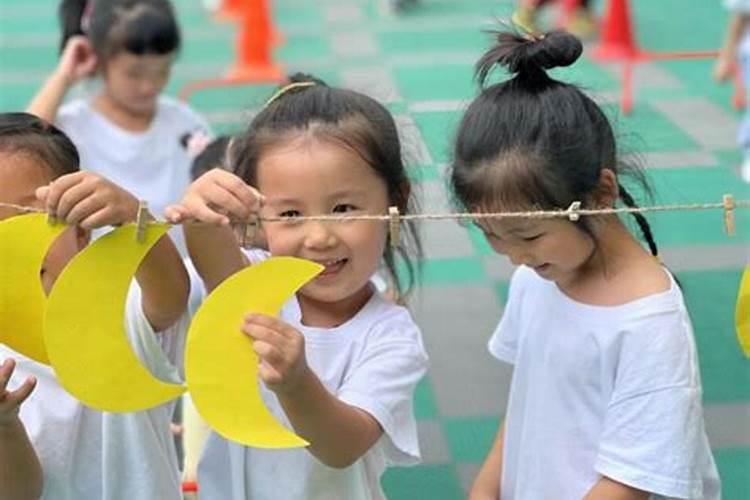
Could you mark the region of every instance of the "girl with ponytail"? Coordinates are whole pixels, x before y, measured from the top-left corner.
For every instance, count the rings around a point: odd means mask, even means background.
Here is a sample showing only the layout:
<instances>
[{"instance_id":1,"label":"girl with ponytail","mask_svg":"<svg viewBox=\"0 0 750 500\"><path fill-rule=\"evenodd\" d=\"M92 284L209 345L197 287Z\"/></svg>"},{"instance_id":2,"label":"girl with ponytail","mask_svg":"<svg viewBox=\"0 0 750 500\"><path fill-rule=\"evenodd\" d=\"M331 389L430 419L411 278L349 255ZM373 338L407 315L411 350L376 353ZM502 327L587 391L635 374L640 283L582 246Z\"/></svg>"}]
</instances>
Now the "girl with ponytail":
<instances>
[{"instance_id":1,"label":"girl with ponytail","mask_svg":"<svg viewBox=\"0 0 750 500\"><path fill-rule=\"evenodd\" d=\"M169 0L62 0L58 11L62 30L60 59L58 65L29 106L29 112L57 125L72 139L80 152L82 169L94 172L114 180L121 186L147 202L154 215L161 215L168 204L176 202L189 184L191 159L181 139L199 131L208 132L206 122L185 104L162 95L181 44L181 35L173 7ZM101 84L94 93L62 104L71 87L83 79L91 76L100 76ZM181 245L181 236L174 234L176 241Z\"/></svg>"},{"instance_id":2,"label":"girl with ponytail","mask_svg":"<svg viewBox=\"0 0 750 500\"><path fill-rule=\"evenodd\" d=\"M639 213L634 217L648 250L633 235L618 215L582 216L579 220L526 218L480 219L476 221L492 248L519 266L512 279L504 314L488 345L491 355L514 366L507 412L490 452L472 488L471 499L623 499L670 498L715 500L720 496L718 475L705 433L701 402L701 383L691 323L678 284L657 258L657 244L647 219ZM599 106L576 87L549 77L547 70L573 64L583 52L579 39L563 31L530 36L500 31L495 45L477 62L476 73L482 89L464 114L456 138L450 181L458 206L472 212L563 210L580 201L582 209L613 208L619 203L636 208L636 201L621 180L629 174L648 191L642 171L620 161L612 128ZM511 78L489 85L488 76L498 66L506 69Z\"/></svg>"}]
</instances>

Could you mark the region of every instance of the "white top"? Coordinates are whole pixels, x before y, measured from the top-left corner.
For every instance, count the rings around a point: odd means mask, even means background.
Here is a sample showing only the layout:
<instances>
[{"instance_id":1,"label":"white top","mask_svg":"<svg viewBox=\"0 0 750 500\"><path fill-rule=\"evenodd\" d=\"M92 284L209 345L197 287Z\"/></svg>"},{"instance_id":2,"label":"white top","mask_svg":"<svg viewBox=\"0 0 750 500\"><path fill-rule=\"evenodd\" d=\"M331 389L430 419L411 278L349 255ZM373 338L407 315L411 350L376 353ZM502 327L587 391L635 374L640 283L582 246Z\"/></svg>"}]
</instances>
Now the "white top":
<instances>
[{"instance_id":1,"label":"white top","mask_svg":"<svg viewBox=\"0 0 750 500\"><path fill-rule=\"evenodd\" d=\"M388 465L415 465L420 458L415 417L413 411L413 395L415 387L427 370L427 358L420 331L407 310L386 300L377 292L369 301L350 321L331 329L308 327L301 324L301 313L297 299L293 298L283 307L280 317L304 334L307 362L327 389L342 401L362 409L374 417L384 429L383 437L361 458L347 469L336 469L325 466L304 448L287 450L269 450L249 448L226 440L214 432L210 436L197 471L201 500L282 500L385 499L380 484L380 477ZM274 393L260 383L263 400L273 415L287 427L291 427ZM250 255L252 262L267 257L267 252L253 251Z\"/></svg>"},{"instance_id":2,"label":"white top","mask_svg":"<svg viewBox=\"0 0 750 500\"><path fill-rule=\"evenodd\" d=\"M174 408L173 401L145 412L122 414L103 413L86 407L71 396L60 386L51 368L24 357L4 345L0 345L0 362L11 356L18 363L8 387L15 389L31 374L38 379L37 387L20 409L20 416L42 465L44 477L43 500L177 500L182 498L176 451L169 426ZM126 310L126 329L135 353L154 375L167 382L180 382L172 361L181 348L187 323L187 315L166 331L155 335L142 310L140 288L135 284L130 289Z\"/></svg>"},{"instance_id":3,"label":"white top","mask_svg":"<svg viewBox=\"0 0 750 500\"><path fill-rule=\"evenodd\" d=\"M533 270L521 266L513 275L506 311L488 346L496 358L515 365L505 423L501 498L505 500L558 499L582 499L602 475L653 494L652 498L719 500L719 477L706 436L701 405L701 383L691 323L679 287L673 282L670 290L619 306L607 307L582 304L565 296L553 282L542 279Z\"/></svg>"},{"instance_id":4,"label":"white top","mask_svg":"<svg viewBox=\"0 0 750 500\"><path fill-rule=\"evenodd\" d=\"M190 170L192 159L181 142L182 136L201 130L208 134L209 128L206 122L187 105L166 96L160 96L157 102L157 110L149 129L141 133L129 132L117 126L94 108L92 98L78 98L61 107L57 117L57 124L71 139L78 149L81 159L81 169L100 174L147 202L151 213L161 219L167 205L180 201L190 182ZM171 236L185 256L184 243L181 231L171 231Z\"/></svg>"}]
</instances>

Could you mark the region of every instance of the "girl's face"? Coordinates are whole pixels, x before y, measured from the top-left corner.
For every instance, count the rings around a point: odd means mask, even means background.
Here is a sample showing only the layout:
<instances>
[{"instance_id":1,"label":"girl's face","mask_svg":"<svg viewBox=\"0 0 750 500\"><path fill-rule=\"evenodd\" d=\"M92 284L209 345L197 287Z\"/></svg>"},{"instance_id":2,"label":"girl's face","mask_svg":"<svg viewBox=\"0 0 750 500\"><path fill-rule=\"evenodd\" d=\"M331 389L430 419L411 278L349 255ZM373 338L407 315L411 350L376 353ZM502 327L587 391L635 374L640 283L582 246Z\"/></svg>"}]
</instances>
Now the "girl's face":
<instances>
[{"instance_id":1,"label":"girl's face","mask_svg":"<svg viewBox=\"0 0 750 500\"><path fill-rule=\"evenodd\" d=\"M35 190L50 183L53 179L49 168L32 155L21 153L12 153L0 152L0 202L35 208L43 208L35 196ZM69 261L86 243L87 235L83 232L69 227L55 241L50 248L40 271L40 277L45 293L49 293L57 278ZM19 214L16 210L0 207L0 221Z\"/></svg>"},{"instance_id":2,"label":"girl's face","mask_svg":"<svg viewBox=\"0 0 750 500\"><path fill-rule=\"evenodd\" d=\"M136 116L147 116L152 114L156 107L157 99L168 82L175 54L157 55L150 54L144 55L135 55L125 51L121 51L109 59L104 66L103 72L106 85L105 91L108 97L121 108Z\"/></svg>"},{"instance_id":3,"label":"girl's face","mask_svg":"<svg viewBox=\"0 0 750 500\"><path fill-rule=\"evenodd\" d=\"M573 280L594 255L596 247L592 237L566 219L493 219L478 220L477 225L483 232L489 243L497 253L508 256L514 265L524 265L533 269L542 277L563 286Z\"/></svg>"},{"instance_id":4,"label":"girl's face","mask_svg":"<svg viewBox=\"0 0 750 500\"><path fill-rule=\"evenodd\" d=\"M386 184L377 174L355 151L331 141L321 140L304 134L285 144L270 148L262 154L257 169L257 188L265 197L263 216L283 217L344 214L348 215L385 214L389 205L389 199ZM291 222L265 222L264 231L271 254L279 256L293 256L314 261L325 266L325 271L301 290L299 296L304 313L305 304L336 304L352 313L362 306L372 293L368 284L371 277L377 270L384 252L387 236L386 222L382 221L349 221L339 222L319 221Z\"/></svg>"}]
</instances>

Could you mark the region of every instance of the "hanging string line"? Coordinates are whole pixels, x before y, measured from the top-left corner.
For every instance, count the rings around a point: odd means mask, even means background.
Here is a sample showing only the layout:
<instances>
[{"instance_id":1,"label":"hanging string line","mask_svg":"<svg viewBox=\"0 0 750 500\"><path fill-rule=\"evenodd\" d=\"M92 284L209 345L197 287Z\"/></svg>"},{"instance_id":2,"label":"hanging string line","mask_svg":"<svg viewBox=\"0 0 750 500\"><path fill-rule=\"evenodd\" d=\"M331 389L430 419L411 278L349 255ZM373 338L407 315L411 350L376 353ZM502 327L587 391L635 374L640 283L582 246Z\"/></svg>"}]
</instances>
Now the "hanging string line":
<instances>
[{"instance_id":1,"label":"hanging string line","mask_svg":"<svg viewBox=\"0 0 750 500\"><path fill-rule=\"evenodd\" d=\"M396 217L401 221L460 220L517 218L545 219L562 217L577 220L579 216L587 216L675 211L694 211L720 209L726 210L726 203L678 204L647 206L634 208L630 207L587 209L580 209L580 203L574 202L567 210L551 210L504 212L444 213L433 213L401 214ZM326 215L283 217L258 217L254 220L261 222L284 222L329 221L337 222L348 221L388 221L393 219L393 215L381 214L373 214L351 215L344 214L340 215ZM6 208L25 213L47 213L43 209L27 206L0 202L0 208ZM750 208L750 200L738 200L733 202L733 209L745 209ZM155 220L150 223L171 223ZM185 221L184 224L193 224L197 221Z\"/></svg>"}]
</instances>

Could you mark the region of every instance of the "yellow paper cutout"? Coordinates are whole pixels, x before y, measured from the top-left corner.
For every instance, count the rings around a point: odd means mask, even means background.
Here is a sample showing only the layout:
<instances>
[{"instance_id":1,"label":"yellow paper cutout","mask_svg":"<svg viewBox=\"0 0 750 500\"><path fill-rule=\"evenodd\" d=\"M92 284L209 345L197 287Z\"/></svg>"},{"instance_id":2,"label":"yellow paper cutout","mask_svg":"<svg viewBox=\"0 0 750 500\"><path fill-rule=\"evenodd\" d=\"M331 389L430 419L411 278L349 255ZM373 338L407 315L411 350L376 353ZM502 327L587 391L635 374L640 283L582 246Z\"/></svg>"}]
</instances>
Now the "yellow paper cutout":
<instances>
[{"instance_id":1,"label":"yellow paper cutout","mask_svg":"<svg viewBox=\"0 0 750 500\"><path fill-rule=\"evenodd\" d=\"M247 313L277 315L283 304L302 286L323 270L323 266L309 261L288 257L276 257L244 269L228 278L208 296L194 318L188 336L186 352L186 375L192 400L199 413L214 430L227 439L249 446L261 448L290 448L306 446L308 443L284 427L269 413L260 396L257 378L258 359L251 345L252 340L239 330Z\"/></svg>"},{"instance_id":2,"label":"yellow paper cutout","mask_svg":"<svg viewBox=\"0 0 750 500\"><path fill-rule=\"evenodd\" d=\"M163 382L155 378L139 361L128 342L124 328L125 306L129 287L140 263L151 248L168 229L166 224L149 224L142 244L136 241L136 225L130 224L116 229L95 241L71 260L58 279L49 297L44 330L47 353L61 385L82 403L100 411L123 412L140 411L154 407L176 398L185 391L185 387Z\"/></svg>"},{"instance_id":3,"label":"yellow paper cutout","mask_svg":"<svg viewBox=\"0 0 750 500\"><path fill-rule=\"evenodd\" d=\"M746 266L740 284L735 314L736 330L740 346L746 357L750 358L750 266Z\"/></svg>"},{"instance_id":4,"label":"yellow paper cutout","mask_svg":"<svg viewBox=\"0 0 750 500\"><path fill-rule=\"evenodd\" d=\"M40 274L43 261L53 241L65 230L66 226L47 224L47 215L35 213L11 217L0 222L0 341L19 353L44 364L49 364L44 344L43 333L43 318L47 300L41 283Z\"/></svg>"}]
</instances>

